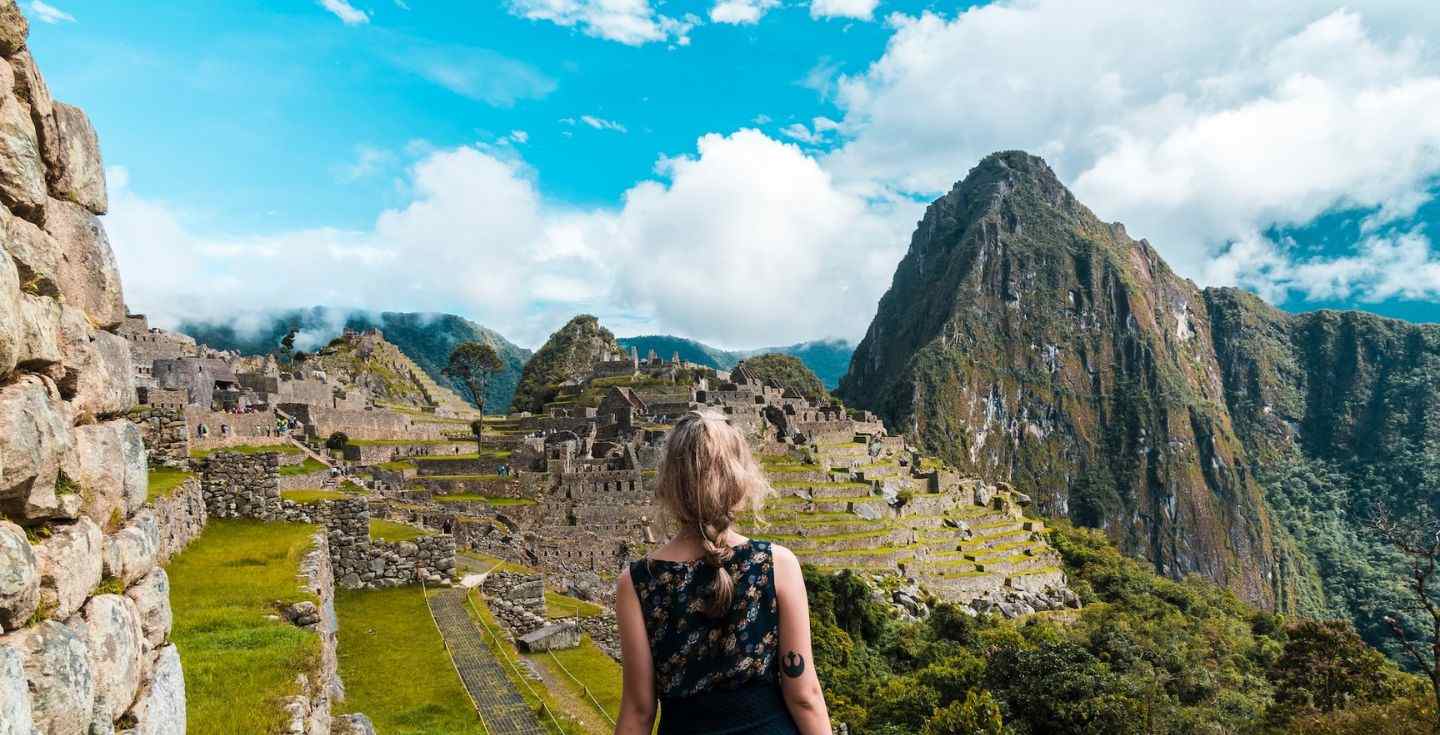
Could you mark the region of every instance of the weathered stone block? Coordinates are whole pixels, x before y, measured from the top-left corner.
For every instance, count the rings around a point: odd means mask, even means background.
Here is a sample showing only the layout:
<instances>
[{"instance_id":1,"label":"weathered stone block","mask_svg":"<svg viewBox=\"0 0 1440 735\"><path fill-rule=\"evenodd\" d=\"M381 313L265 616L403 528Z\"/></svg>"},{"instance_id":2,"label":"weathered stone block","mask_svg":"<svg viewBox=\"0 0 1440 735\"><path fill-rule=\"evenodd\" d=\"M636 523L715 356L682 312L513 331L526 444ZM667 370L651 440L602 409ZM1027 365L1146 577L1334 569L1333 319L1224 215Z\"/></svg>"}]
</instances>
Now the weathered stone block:
<instances>
[{"instance_id":1,"label":"weathered stone block","mask_svg":"<svg viewBox=\"0 0 1440 735\"><path fill-rule=\"evenodd\" d=\"M59 243L62 255L57 282L66 304L80 308L98 328L108 329L118 326L125 317L123 292L113 252L103 228L95 214L78 204L51 198L46 206L45 231Z\"/></svg>"},{"instance_id":2,"label":"weathered stone block","mask_svg":"<svg viewBox=\"0 0 1440 735\"><path fill-rule=\"evenodd\" d=\"M20 302L20 283L16 267L4 242L0 242L0 379L9 374L15 367L19 359L19 354L23 348L22 340L23 326ZM0 212L7 212L4 207L0 205ZM7 216L0 213L0 218Z\"/></svg>"},{"instance_id":3,"label":"weathered stone block","mask_svg":"<svg viewBox=\"0 0 1440 735\"><path fill-rule=\"evenodd\" d=\"M28 34L28 22L18 6L16 0L0 0L0 55L10 56L23 48Z\"/></svg>"},{"instance_id":4,"label":"weathered stone block","mask_svg":"<svg viewBox=\"0 0 1440 735\"><path fill-rule=\"evenodd\" d=\"M10 94L0 98L0 200L13 210L32 217L43 211L46 203L46 189L38 142L28 106Z\"/></svg>"},{"instance_id":5,"label":"weathered stone block","mask_svg":"<svg viewBox=\"0 0 1440 735\"><path fill-rule=\"evenodd\" d=\"M116 519L124 519L144 505L148 488L148 478L143 441L137 426L125 419L116 419L105 423L82 426L74 429L74 451L66 459L63 465L65 472L81 489L84 500L81 512L101 526L108 526Z\"/></svg>"},{"instance_id":6,"label":"weathered stone block","mask_svg":"<svg viewBox=\"0 0 1440 735\"><path fill-rule=\"evenodd\" d=\"M31 727L33 716L31 708L31 701L20 652L0 638L0 735L31 735L33 731Z\"/></svg>"},{"instance_id":7,"label":"weathered stone block","mask_svg":"<svg viewBox=\"0 0 1440 735\"><path fill-rule=\"evenodd\" d=\"M38 606L40 582L39 563L22 529L11 523L0 520L0 630L13 630L25 624Z\"/></svg>"},{"instance_id":8,"label":"weathered stone block","mask_svg":"<svg viewBox=\"0 0 1440 735\"><path fill-rule=\"evenodd\" d=\"M580 642L581 632L577 625L568 623L554 623L535 630L520 637L517 641L519 648L526 652L538 652L571 648L578 646Z\"/></svg>"},{"instance_id":9,"label":"weathered stone block","mask_svg":"<svg viewBox=\"0 0 1440 735\"><path fill-rule=\"evenodd\" d=\"M144 638L134 602L121 595L107 594L94 596L86 605L83 612L83 631L87 644L94 681L94 722L102 728L107 728L131 707L141 684L144 660L142 653Z\"/></svg>"},{"instance_id":10,"label":"weathered stone block","mask_svg":"<svg viewBox=\"0 0 1440 735\"><path fill-rule=\"evenodd\" d=\"M152 674L149 682L143 689L129 713L131 718L136 724L133 728L123 731L122 735L185 735L187 727L184 682L179 654L174 645L167 645L156 652L151 663Z\"/></svg>"},{"instance_id":11,"label":"weathered stone block","mask_svg":"<svg viewBox=\"0 0 1440 735\"><path fill-rule=\"evenodd\" d=\"M118 335L91 328L82 310L66 306L62 311L61 325L62 359L65 372L58 384L64 397L72 403L80 415L104 416L120 414L133 408L136 402L132 358L126 340Z\"/></svg>"},{"instance_id":12,"label":"weathered stone block","mask_svg":"<svg viewBox=\"0 0 1440 735\"><path fill-rule=\"evenodd\" d=\"M71 451L74 445L71 408L62 401L54 384L42 376L28 375L0 390L0 448L0 510L14 518L37 519L74 517L79 511L80 498L76 489L63 485L57 490L57 480L60 476L61 458Z\"/></svg>"},{"instance_id":13,"label":"weathered stone block","mask_svg":"<svg viewBox=\"0 0 1440 735\"><path fill-rule=\"evenodd\" d=\"M102 535L99 527L87 518L82 518L75 523L55 530L51 536L35 547L41 575L41 603L53 610L53 618L66 619L80 609L89 594L101 581L102 565Z\"/></svg>"},{"instance_id":14,"label":"weathered stone block","mask_svg":"<svg viewBox=\"0 0 1440 735\"><path fill-rule=\"evenodd\" d=\"M95 697L95 679L85 638L70 627L52 619L14 633L6 640L21 653L26 678L29 683L33 724L39 733L84 733L91 722Z\"/></svg>"},{"instance_id":15,"label":"weathered stone block","mask_svg":"<svg viewBox=\"0 0 1440 735\"><path fill-rule=\"evenodd\" d=\"M60 321L61 317L60 304L53 298L22 293L20 297L22 333L17 365L27 370L39 372L60 363L62 358Z\"/></svg>"},{"instance_id":16,"label":"weathered stone block","mask_svg":"<svg viewBox=\"0 0 1440 735\"><path fill-rule=\"evenodd\" d=\"M104 540L104 552L103 567L105 576L121 581L125 585L135 582L155 568L160 539L158 526L154 512L147 509L139 513L122 529Z\"/></svg>"},{"instance_id":17,"label":"weathered stone block","mask_svg":"<svg viewBox=\"0 0 1440 735\"><path fill-rule=\"evenodd\" d=\"M59 150L52 156L46 156L47 161L54 158L58 164L48 171L50 188L57 198L65 199L79 204L95 214L104 214L108 207L104 168L97 136L92 125L83 111L73 106L58 102L53 104L53 113L58 133Z\"/></svg>"},{"instance_id":18,"label":"weathered stone block","mask_svg":"<svg viewBox=\"0 0 1440 735\"><path fill-rule=\"evenodd\" d=\"M159 648L167 641L173 624L173 617L170 602L170 588L167 574L163 568L156 567L126 591L126 595L135 603L140 619L142 630L151 649Z\"/></svg>"}]
</instances>

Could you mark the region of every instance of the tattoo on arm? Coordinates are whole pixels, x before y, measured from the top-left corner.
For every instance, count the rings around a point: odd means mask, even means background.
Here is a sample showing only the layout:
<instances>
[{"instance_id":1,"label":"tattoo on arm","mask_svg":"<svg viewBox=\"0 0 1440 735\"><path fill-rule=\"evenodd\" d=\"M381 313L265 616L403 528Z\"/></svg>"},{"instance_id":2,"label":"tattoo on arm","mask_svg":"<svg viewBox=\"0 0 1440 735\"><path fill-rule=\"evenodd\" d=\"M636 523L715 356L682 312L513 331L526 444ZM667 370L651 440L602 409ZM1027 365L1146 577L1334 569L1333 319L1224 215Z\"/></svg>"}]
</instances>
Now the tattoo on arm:
<instances>
[{"instance_id":1,"label":"tattoo on arm","mask_svg":"<svg viewBox=\"0 0 1440 735\"><path fill-rule=\"evenodd\" d=\"M805 659L795 651L790 651L784 656L782 664L782 669L786 676L793 678L798 678L803 675L805 668Z\"/></svg>"}]
</instances>

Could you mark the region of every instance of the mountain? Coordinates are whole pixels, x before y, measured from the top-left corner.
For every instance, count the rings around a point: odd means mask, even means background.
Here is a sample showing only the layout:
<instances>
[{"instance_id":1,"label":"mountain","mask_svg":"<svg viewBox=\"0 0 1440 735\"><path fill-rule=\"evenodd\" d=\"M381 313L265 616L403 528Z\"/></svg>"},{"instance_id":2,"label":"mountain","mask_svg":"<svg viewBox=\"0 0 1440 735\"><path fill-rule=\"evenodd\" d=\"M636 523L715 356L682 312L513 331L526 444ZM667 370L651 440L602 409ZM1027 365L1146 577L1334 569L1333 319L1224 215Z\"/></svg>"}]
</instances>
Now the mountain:
<instances>
[{"instance_id":1,"label":"mountain","mask_svg":"<svg viewBox=\"0 0 1440 735\"><path fill-rule=\"evenodd\" d=\"M1440 325L1418 325L1357 313L1288 314L1233 289L1201 289L1172 272L1147 241L1130 239L1121 224L1103 223L1065 188L1041 159L1017 151L990 155L926 211L837 392L852 405L875 410L893 427L972 474L1011 482L1034 497L1039 511L1103 529L1123 548L1171 576L1199 573L1260 604L1314 615L1351 617L1372 643L1386 638L1379 618L1396 607L1389 583L1396 562L1364 528L1375 501L1403 508L1440 498Z\"/></svg>"},{"instance_id":2,"label":"mountain","mask_svg":"<svg viewBox=\"0 0 1440 735\"><path fill-rule=\"evenodd\" d=\"M456 388L464 395L459 384L441 374L454 347L464 341L488 342L497 349L506 365L505 370L493 379L487 392L487 410L497 410L510 404L523 367L530 356L530 351L513 344L498 333L461 317L448 314L398 312L367 312L317 306L307 309L297 309L264 314L251 321L259 324L238 330L234 323L188 322L180 324L180 331L213 348L236 351L242 354L263 354L271 352L291 329L297 329L296 348L309 351L318 350L347 328L358 331L377 329L382 331L386 341L396 346L439 384Z\"/></svg>"},{"instance_id":3,"label":"mountain","mask_svg":"<svg viewBox=\"0 0 1440 735\"><path fill-rule=\"evenodd\" d=\"M598 360L625 358L628 352L622 349L611 332L599 324L597 317L583 314L575 317L550 337L525 365L511 404L511 411L543 412L545 403L553 399L555 386L570 379L588 375L592 364Z\"/></svg>"},{"instance_id":4,"label":"mountain","mask_svg":"<svg viewBox=\"0 0 1440 735\"><path fill-rule=\"evenodd\" d=\"M786 346L734 351L722 350L691 339L664 335L642 336L619 338L618 342L626 351L634 347L643 358L652 348L660 358L668 359L672 354L678 353L681 359L721 370L730 370L742 360L765 354L782 354L796 356L821 379L827 389L835 387L848 368L853 345L843 340L821 340L798 343Z\"/></svg>"},{"instance_id":5,"label":"mountain","mask_svg":"<svg viewBox=\"0 0 1440 735\"><path fill-rule=\"evenodd\" d=\"M805 397L817 401L828 400L829 394L821 380L796 356L777 353L769 353L743 359L738 367L742 367L761 380L773 381L781 385L795 390Z\"/></svg>"}]
</instances>

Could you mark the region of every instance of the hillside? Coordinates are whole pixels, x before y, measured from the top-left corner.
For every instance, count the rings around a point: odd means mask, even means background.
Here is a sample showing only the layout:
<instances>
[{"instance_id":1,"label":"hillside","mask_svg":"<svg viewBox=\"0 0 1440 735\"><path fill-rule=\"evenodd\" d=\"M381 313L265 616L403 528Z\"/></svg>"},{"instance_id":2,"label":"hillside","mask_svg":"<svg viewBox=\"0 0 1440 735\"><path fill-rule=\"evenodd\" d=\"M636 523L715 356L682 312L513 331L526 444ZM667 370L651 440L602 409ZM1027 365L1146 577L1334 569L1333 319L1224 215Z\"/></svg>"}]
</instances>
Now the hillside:
<instances>
[{"instance_id":1,"label":"hillside","mask_svg":"<svg viewBox=\"0 0 1440 735\"><path fill-rule=\"evenodd\" d=\"M554 398L554 386L587 375L592 364L598 360L623 358L628 354L616 341L612 333L590 315L578 315L553 334L525 365L511 404L511 411L542 412L545 404Z\"/></svg>"},{"instance_id":2,"label":"hillside","mask_svg":"<svg viewBox=\"0 0 1440 735\"><path fill-rule=\"evenodd\" d=\"M746 358L736 367L743 367L756 377L763 381L770 381L795 390L805 397L818 402L830 399L829 395L821 380L798 358L791 355L772 353Z\"/></svg>"},{"instance_id":3,"label":"hillside","mask_svg":"<svg viewBox=\"0 0 1440 735\"><path fill-rule=\"evenodd\" d=\"M449 314L427 314L407 312L361 312L319 306L267 314L261 318L259 328L236 330L234 323L186 322L178 330L215 349L232 350L245 354L264 354L273 350L289 330L298 329L296 348L313 351L327 344L345 328L360 331L380 329L389 343L397 347L435 382L458 390L459 386L441 373L454 346L464 341L483 341L494 345L508 367L490 383L487 405L499 407L510 404L523 367L531 351L513 344L498 333L461 317Z\"/></svg>"},{"instance_id":4,"label":"hillside","mask_svg":"<svg viewBox=\"0 0 1440 735\"><path fill-rule=\"evenodd\" d=\"M854 346L842 340L818 340L785 346L733 351L724 350L690 339L665 335L648 335L618 338L618 342L626 351L634 347L643 358L652 348L660 358L667 359L676 352L682 360L728 371L744 359L765 354L785 354L797 357L818 376L827 389L835 388L846 371Z\"/></svg>"},{"instance_id":5,"label":"hillside","mask_svg":"<svg viewBox=\"0 0 1440 735\"><path fill-rule=\"evenodd\" d=\"M1123 548L1173 577L1199 572L1262 605L1352 618L1372 643L1386 639L1378 619L1395 607L1384 583L1389 561L1363 529L1372 501L1404 507L1440 491L1437 391L1440 387L1440 328L1351 313L1287 314L1234 289L1200 289L1173 273L1147 241L1128 238L1122 225L1103 223L1071 195L1041 159L1015 151L989 156L926 212L839 390L844 400L875 411L921 444L980 477L1011 482L1035 497L1039 511L1102 529Z\"/></svg>"}]
</instances>

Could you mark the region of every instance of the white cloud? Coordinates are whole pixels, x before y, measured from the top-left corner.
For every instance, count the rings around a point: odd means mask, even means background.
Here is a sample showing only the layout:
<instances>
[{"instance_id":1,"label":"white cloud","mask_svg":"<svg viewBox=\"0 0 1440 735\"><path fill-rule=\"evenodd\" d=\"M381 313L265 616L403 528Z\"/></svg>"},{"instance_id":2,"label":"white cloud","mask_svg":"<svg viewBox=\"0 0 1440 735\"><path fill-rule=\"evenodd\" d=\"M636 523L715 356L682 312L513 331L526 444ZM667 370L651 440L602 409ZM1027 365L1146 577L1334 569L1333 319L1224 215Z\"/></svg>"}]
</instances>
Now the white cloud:
<instances>
[{"instance_id":1,"label":"white cloud","mask_svg":"<svg viewBox=\"0 0 1440 735\"><path fill-rule=\"evenodd\" d=\"M808 127L802 123L793 123L781 129L781 134L794 140L811 145L820 145L828 142L831 133L839 129L839 123L824 116L819 116L812 119L812 126Z\"/></svg>"},{"instance_id":2,"label":"white cloud","mask_svg":"<svg viewBox=\"0 0 1440 735\"><path fill-rule=\"evenodd\" d=\"M712 22L737 25L756 24L770 10L780 5L779 0L717 0L709 12L709 17Z\"/></svg>"},{"instance_id":3,"label":"white cloud","mask_svg":"<svg viewBox=\"0 0 1440 735\"><path fill-rule=\"evenodd\" d=\"M596 312L619 329L677 332L731 346L751 347L829 336L858 337L866 327L920 209L916 203L873 201L836 184L814 159L755 130L742 130L729 136L701 137L696 155L661 159L658 180L640 181L627 191L619 207L580 209L543 200L530 170L513 153L478 145L431 152L409 170L410 205L380 213L371 227L356 229L325 227L260 236L216 236L197 232L173 207L135 194L123 169L111 169L111 213L105 218L133 308L149 312L163 325L183 317L225 319L244 311L325 304L348 308L451 311L470 316L523 343L535 346L574 312Z\"/></svg>"},{"instance_id":4,"label":"white cloud","mask_svg":"<svg viewBox=\"0 0 1440 735\"><path fill-rule=\"evenodd\" d=\"M318 0L320 5L338 18L346 25L367 24L370 19L369 14L365 11L356 8L346 0Z\"/></svg>"},{"instance_id":5,"label":"white cloud","mask_svg":"<svg viewBox=\"0 0 1440 735\"><path fill-rule=\"evenodd\" d=\"M49 24L56 24L64 22L76 22L75 17L68 13L41 0L33 0L30 4L30 8L36 18L42 22Z\"/></svg>"},{"instance_id":6,"label":"white cloud","mask_svg":"<svg viewBox=\"0 0 1440 735\"><path fill-rule=\"evenodd\" d=\"M1390 235L1372 235L1364 238L1353 254L1333 257L1297 257L1289 252L1291 243L1277 243L1255 233L1237 240L1225 253L1215 259L1211 269L1220 278L1253 289L1268 299L1279 301L1295 293L1314 301L1347 301L1375 303L1395 298L1414 300L1440 300L1440 252L1436 252L1428 238L1418 230Z\"/></svg>"},{"instance_id":7,"label":"white cloud","mask_svg":"<svg viewBox=\"0 0 1440 735\"><path fill-rule=\"evenodd\" d=\"M656 13L648 0L507 0L507 8L511 14L529 19L546 21L565 27L577 27L586 35L631 45L668 41L679 46L688 45L690 31L700 20L691 14L676 18Z\"/></svg>"},{"instance_id":8,"label":"white cloud","mask_svg":"<svg viewBox=\"0 0 1440 735\"><path fill-rule=\"evenodd\" d=\"M436 44L412 39L402 39L389 54L392 63L464 97L499 107L510 107L518 101L543 98L553 92L558 86L555 80L529 64L481 47Z\"/></svg>"},{"instance_id":9,"label":"white cloud","mask_svg":"<svg viewBox=\"0 0 1440 735\"><path fill-rule=\"evenodd\" d=\"M614 121L590 115L581 115L579 121L592 128L600 130L607 130L622 133L627 133L628 131L624 125Z\"/></svg>"},{"instance_id":10,"label":"white cloud","mask_svg":"<svg viewBox=\"0 0 1440 735\"><path fill-rule=\"evenodd\" d=\"M998 149L1023 148L1046 157L1065 181L1103 218L1125 221L1131 234L1149 237L1180 272L1212 284L1231 277L1210 260L1228 244L1275 225L1301 224L1337 207L1380 207L1376 225L1407 214L1424 201L1440 167L1440 58L1424 39L1440 36L1440 14L1416 13L1414 3L1372 0L1337 11L1329 0L1300 0L1259 10L1242 0L1123 4L1100 0L1032 0L991 3L946 18L932 13L888 18L895 30L882 57L861 74L839 78L836 97L851 139L825 163L845 181L867 181L929 196L945 190L984 155Z\"/></svg>"},{"instance_id":11,"label":"white cloud","mask_svg":"<svg viewBox=\"0 0 1440 735\"><path fill-rule=\"evenodd\" d=\"M847 18L863 20L870 20L880 0L811 0L810 7L810 14L812 18Z\"/></svg>"},{"instance_id":12,"label":"white cloud","mask_svg":"<svg viewBox=\"0 0 1440 735\"><path fill-rule=\"evenodd\" d=\"M523 144L527 143L529 139L529 135L527 131L517 129L510 132L507 139L514 143L519 144Z\"/></svg>"},{"instance_id":13,"label":"white cloud","mask_svg":"<svg viewBox=\"0 0 1440 735\"><path fill-rule=\"evenodd\" d=\"M395 4L397 8L407 11L411 10L410 5L404 0L394 0L394 4Z\"/></svg>"},{"instance_id":14,"label":"white cloud","mask_svg":"<svg viewBox=\"0 0 1440 735\"><path fill-rule=\"evenodd\" d=\"M370 145L360 145L355 148L356 158L351 162L337 167L337 176L343 182L352 182L372 176L394 162L395 156L390 152Z\"/></svg>"}]
</instances>

